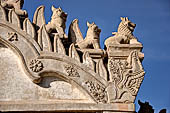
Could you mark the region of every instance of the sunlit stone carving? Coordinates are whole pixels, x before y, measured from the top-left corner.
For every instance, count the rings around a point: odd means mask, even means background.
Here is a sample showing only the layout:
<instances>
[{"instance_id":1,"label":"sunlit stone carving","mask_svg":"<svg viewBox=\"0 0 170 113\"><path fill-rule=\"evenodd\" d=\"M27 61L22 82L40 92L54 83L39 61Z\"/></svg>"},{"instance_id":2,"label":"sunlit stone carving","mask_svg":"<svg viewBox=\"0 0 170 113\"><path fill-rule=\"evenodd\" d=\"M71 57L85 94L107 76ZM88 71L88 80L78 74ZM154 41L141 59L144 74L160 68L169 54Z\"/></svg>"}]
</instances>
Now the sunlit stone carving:
<instances>
[{"instance_id":1,"label":"sunlit stone carving","mask_svg":"<svg viewBox=\"0 0 170 113\"><path fill-rule=\"evenodd\" d=\"M44 13L45 6L38 7L35 12L33 22L26 18L26 11L22 10L23 0L1 0L0 11L0 87L0 112L17 111L28 111L53 112L51 111L60 112L92 112L115 113L113 112L122 113L134 113L135 109L134 102L145 74L144 70L141 63L144 57L142 50L142 44L137 41L133 34L136 25L130 21L127 17L121 18L121 22L119 25L118 30L113 36L106 39L105 43L106 49L104 50L99 47L100 35L101 29L94 23L87 23L88 29L84 39L78 25L78 19L73 20L69 27L69 34L65 33L67 14L60 8L56 8L52 6L52 13L51 21L46 24ZM13 9L9 8L10 5Z\"/></svg>"}]
</instances>

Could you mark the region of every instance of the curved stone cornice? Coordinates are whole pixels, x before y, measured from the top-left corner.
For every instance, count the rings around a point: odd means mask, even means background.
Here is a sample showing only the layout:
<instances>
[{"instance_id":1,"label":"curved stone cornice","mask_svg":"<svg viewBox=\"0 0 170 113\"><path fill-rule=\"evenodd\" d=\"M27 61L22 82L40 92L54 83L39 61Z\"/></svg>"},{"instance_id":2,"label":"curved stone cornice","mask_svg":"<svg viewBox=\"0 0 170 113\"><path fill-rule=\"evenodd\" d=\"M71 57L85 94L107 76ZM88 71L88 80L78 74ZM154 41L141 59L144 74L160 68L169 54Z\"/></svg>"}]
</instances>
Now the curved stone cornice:
<instances>
[{"instance_id":1,"label":"curved stone cornice","mask_svg":"<svg viewBox=\"0 0 170 113\"><path fill-rule=\"evenodd\" d=\"M31 80L35 83L36 83L40 82L42 73L46 72L50 72L59 73L55 75L61 75L60 78L62 78L62 77L74 84L77 84L78 88L82 90L92 97L96 103L107 103L107 98L108 100L106 89L107 85L107 81L105 80L92 70L85 65L68 56L52 52L42 52L40 48L36 41L29 35L24 31L23 31L15 26L5 21L1 21L0 24L0 31L2 31L0 34L0 43L9 48L15 52L22 62L24 69L24 70Z\"/></svg>"}]
</instances>

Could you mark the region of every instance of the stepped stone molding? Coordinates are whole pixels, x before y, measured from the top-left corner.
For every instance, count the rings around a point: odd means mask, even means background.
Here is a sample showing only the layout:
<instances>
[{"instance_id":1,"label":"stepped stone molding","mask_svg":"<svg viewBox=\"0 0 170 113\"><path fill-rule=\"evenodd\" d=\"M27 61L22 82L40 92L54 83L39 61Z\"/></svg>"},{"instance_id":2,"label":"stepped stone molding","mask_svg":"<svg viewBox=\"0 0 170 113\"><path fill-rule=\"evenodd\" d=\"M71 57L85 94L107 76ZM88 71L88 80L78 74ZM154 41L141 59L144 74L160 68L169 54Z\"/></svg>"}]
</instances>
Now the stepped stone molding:
<instances>
[{"instance_id":1,"label":"stepped stone molding","mask_svg":"<svg viewBox=\"0 0 170 113\"><path fill-rule=\"evenodd\" d=\"M142 45L133 34L136 25L126 17L121 17L121 22L116 33L105 41L105 50L101 49L99 43L101 30L94 22L92 23L87 22L87 31L86 36L84 39L78 25L78 19L73 20L69 27L69 34L65 33L67 14L60 8L51 7L52 13L50 22L46 25L44 14L45 6L39 6L35 12L33 22L30 21L27 17L27 12L21 9L24 2L24 0L18 0L15 5L15 0L6 0L6 4L12 4L14 8L10 8L1 1L0 10L0 65L0 86L2 87L0 90L0 112L19 111L32 111L65 112L69 111L74 112L102 112L104 113L109 112L113 113L115 112L126 113L124 112L134 113L135 109L134 102L145 74L142 64L144 54L141 52L143 47Z\"/></svg>"}]
</instances>

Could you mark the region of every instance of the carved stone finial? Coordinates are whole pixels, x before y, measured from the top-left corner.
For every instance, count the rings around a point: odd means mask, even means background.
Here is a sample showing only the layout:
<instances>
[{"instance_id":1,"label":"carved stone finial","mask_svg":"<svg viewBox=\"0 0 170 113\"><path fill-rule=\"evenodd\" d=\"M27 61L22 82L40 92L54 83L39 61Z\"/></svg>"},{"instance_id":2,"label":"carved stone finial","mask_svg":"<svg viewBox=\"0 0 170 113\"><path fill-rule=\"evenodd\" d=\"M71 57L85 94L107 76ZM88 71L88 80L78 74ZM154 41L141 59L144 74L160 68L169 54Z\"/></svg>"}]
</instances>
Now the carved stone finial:
<instances>
[{"instance_id":1,"label":"carved stone finial","mask_svg":"<svg viewBox=\"0 0 170 113\"><path fill-rule=\"evenodd\" d=\"M119 25L118 30L119 31L111 33L115 36L110 37L107 39L106 39L105 43L106 47L110 44L131 44L136 43L134 44L139 44L139 43L136 38L133 34L133 32L136 26L137 25L132 22L126 17L121 17L121 21Z\"/></svg>"},{"instance_id":2,"label":"carved stone finial","mask_svg":"<svg viewBox=\"0 0 170 113\"><path fill-rule=\"evenodd\" d=\"M77 46L81 49L89 49L87 48L92 49L100 49L100 46L99 41L101 29L97 28L99 27L93 22L91 25L88 21L87 24L88 28L85 39L76 43Z\"/></svg>"},{"instance_id":3,"label":"carved stone finial","mask_svg":"<svg viewBox=\"0 0 170 113\"><path fill-rule=\"evenodd\" d=\"M51 21L46 25L47 32L50 33L54 32L58 34L60 38L67 38L67 34L66 36L65 31L66 25L65 25L67 18L67 13L66 13L59 7L60 8L55 8L53 5L52 8L51 7L53 13L51 17Z\"/></svg>"},{"instance_id":4,"label":"carved stone finial","mask_svg":"<svg viewBox=\"0 0 170 113\"><path fill-rule=\"evenodd\" d=\"M0 0L0 4L3 5L1 6L7 9L13 9L14 7L14 11L15 11L17 15L26 16L28 15L26 11L27 10L22 10L23 4L24 4L24 0Z\"/></svg>"}]
</instances>

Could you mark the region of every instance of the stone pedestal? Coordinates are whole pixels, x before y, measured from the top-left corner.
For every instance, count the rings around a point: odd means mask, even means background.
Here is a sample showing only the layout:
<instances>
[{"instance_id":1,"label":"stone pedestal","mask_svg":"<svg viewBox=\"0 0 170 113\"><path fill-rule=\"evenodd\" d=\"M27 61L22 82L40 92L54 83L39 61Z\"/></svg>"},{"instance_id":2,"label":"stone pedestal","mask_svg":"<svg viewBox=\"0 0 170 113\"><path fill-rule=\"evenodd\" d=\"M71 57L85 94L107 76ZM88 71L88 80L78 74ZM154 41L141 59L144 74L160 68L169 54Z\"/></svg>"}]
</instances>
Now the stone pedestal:
<instances>
[{"instance_id":1,"label":"stone pedestal","mask_svg":"<svg viewBox=\"0 0 170 113\"><path fill-rule=\"evenodd\" d=\"M96 62L97 62L101 59L103 59L106 55L106 51L101 49L76 49L79 51L83 53L88 52L91 58Z\"/></svg>"},{"instance_id":2,"label":"stone pedestal","mask_svg":"<svg viewBox=\"0 0 170 113\"><path fill-rule=\"evenodd\" d=\"M113 58L118 59L123 59L121 60L126 59L127 59L131 52L135 50L138 51L140 56L138 57L143 58L144 58L144 54L142 53L141 52L143 47L142 44L111 44L109 45L108 46L107 51L108 57L109 59Z\"/></svg>"},{"instance_id":3,"label":"stone pedestal","mask_svg":"<svg viewBox=\"0 0 170 113\"><path fill-rule=\"evenodd\" d=\"M142 81L144 77L144 71L141 63L142 59L143 61L144 55L141 51L142 49L142 45L140 44L111 44L107 46L108 62L109 80L110 82L108 88L109 101L112 103L119 102L134 102L139 88ZM137 88L136 86L137 84Z\"/></svg>"}]
</instances>

